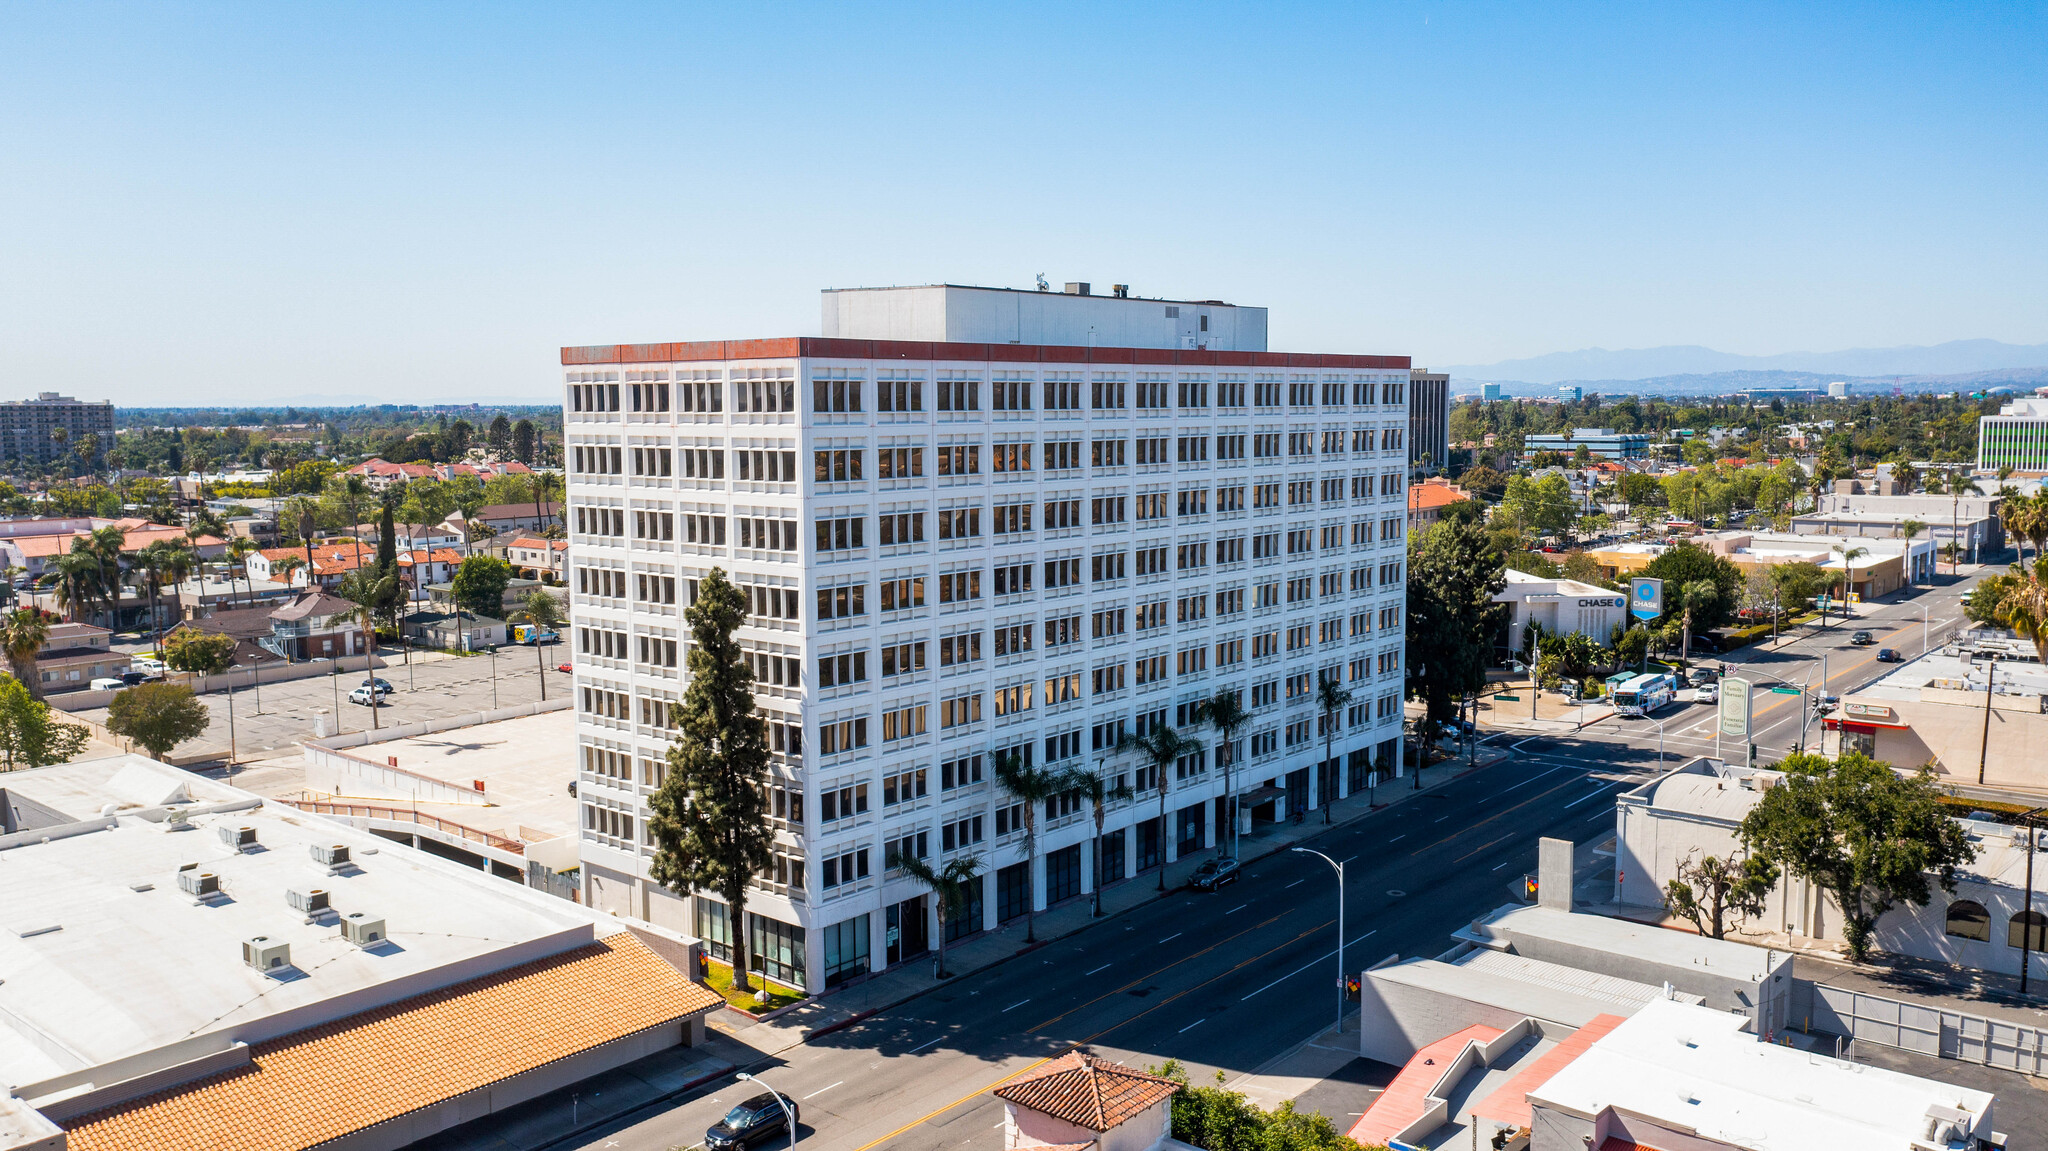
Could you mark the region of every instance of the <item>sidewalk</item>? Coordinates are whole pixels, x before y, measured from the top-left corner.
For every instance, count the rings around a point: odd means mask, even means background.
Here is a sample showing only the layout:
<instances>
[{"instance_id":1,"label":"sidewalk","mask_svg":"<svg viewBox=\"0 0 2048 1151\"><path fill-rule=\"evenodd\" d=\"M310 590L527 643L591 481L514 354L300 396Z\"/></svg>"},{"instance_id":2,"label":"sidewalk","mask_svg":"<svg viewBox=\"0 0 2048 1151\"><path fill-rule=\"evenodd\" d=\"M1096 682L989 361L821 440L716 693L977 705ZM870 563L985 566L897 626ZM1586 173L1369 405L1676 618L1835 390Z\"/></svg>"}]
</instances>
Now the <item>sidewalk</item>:
<instances>
[{"instance_id":1,"label":"sidewalk","mask_svg":"<svg viewBox=\"0 0 2048 1151\"><path fill-rule=\"evenodd\" d=\"M768 1056L838 1029L939 986L929 958L919 958L799 1004L770 1019L756 1021L737 1011L718 1012L708 1022L709 1027ZM1093 897L1087 894L1038 913L1035 926L1037 944L1025 944L1025 922L1016 920L947 948L946 966L954 978L974 974L1162 897L1156 870L1102 889L1103 919L1092 918ZM1422 769L1422 791L1416 790L1414 776L1403 777L1373 790L1381 809L1400 804L1468 771L1491 766L1509 757L1506 749L1481 747L1475 767L1462 758ZM1246 864L1276 853L1326 831L1321 809L1309 812L1304 822L1261 825L1240 837L1240 854ZM1178 892L1198 866L1215 854L1206 848L1169 863L1165 869L1166 893ZM1333 823L1341 824L1369 815L1366 792L1330 804Z\"/></svg>"},{"instance_id":2,"label":"sidewalk","mask_svg":"<svg viewBox=\"0 0 2048 1151\"><path fill-rule=\"evenodd\" d=\"M1489 695L1480 704L1478 722L1483 730L1529 734L1572 734L1615 715L1610 705L1598 702L1578 703L1553 692L1537 692L1532 702L1529 681L1523 680L1490 681L1489 687L1506 688L1505 694L1516 697L1506 702L1495 702L1499 696Z\"/></svg>"}]
</instances>

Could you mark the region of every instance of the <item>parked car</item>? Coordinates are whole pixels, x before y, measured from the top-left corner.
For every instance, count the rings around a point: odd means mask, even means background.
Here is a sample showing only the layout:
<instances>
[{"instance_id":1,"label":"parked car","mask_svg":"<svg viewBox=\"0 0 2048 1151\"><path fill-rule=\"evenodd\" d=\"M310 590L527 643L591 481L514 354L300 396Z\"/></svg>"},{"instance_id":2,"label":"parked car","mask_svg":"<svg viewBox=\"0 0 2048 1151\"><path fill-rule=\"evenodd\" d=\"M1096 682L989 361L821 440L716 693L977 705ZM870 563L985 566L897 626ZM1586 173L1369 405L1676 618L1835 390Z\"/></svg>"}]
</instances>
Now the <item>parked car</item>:
<instances>
[{"instance_id":1,"label":"parked car","mask_svg":"<svg viewBox=\"0 0 2048 1151\"><path fill-rule=\"evenodd\" d=\"M1873 632L1867 630L1857 630L1851 636L1850 643L1855 646L1866 646L1875 643Z\"/></svg>"},{"instance_id":2,"label":"parked car","mask_svg":"<svg viewBox=\"0 0 2048 1151\"><path fill-rule=\"evenodd\" d=\"M152 677L144 672L132 670L121 674L117 677L125 686L134 686L150 681ZM161 679L161 674L154 678Z\"/></svg>"},{"instance_id":3,"label":"parked car","mask_svg":"<svg viewBox=\"0 0 2048 1151\"><path fill-rule=\"evenodd\" d=\"M794 1099L787 1101L788 1112L774 1093L764 1093L748 1099L732 1108L721 1120L706 1131L704 1144L708 1151L741 1151L776 1137L788 1138L791 1118L796 1118L800 1123L800 1108Z\"/></svg>"},{"instance_id":4,"label":"parked car","mask_svg":"<svg viewBox=\"0 0 2048 1151\"><path fill-rule=\"evenodd\" d=\"M386 694L394 691L393 685L388 681L380 677L369 677L360 682L362 687L374 687L379 693Z\"/></svg>"},{"instance_id":5,"label":"parked car","mask_svg":"<svg viewBox=\"0 0 2048 1151\"><path fill-rule=\"evenodd\" d=\"M1231 858L1215 858L1204 862L1190 877L1188 886L1197 891L1215 891L1225 884L1235 882L1240 876L1240 862Z\"/></svg>"},{"instance_id":6,"label":"parked car","mask_svg":"<svg viewBox=\"0 0 2048 1151\"><path fill-rule=\"evenodd\" d=\"M1701 633L1693 635L1690 642L1693 650L1716 654L1720 654L1724 650L1717 638L1710 634Z\"/></svg>"},{"instance_id":7,"label":"parked car","mask_svg":"<svg viewBox=\"0 0 2048 1151\"><path fill-rule=\"evenodd\" d=\"M368 686L359 686L351 691L347 697L349 703L365 706L380 706L388 693L375 690Z\"/></svg>"},{"instance_id":8,"label":"parked car","mask_svg":"<svg viewBox=\"0 0 2048 1151\"><path fill-rule=\"evenodd\" d=\"M556 666L557 670L563 673L572 673L572 664L566 661Z\"/></svg>"}]
</instances>

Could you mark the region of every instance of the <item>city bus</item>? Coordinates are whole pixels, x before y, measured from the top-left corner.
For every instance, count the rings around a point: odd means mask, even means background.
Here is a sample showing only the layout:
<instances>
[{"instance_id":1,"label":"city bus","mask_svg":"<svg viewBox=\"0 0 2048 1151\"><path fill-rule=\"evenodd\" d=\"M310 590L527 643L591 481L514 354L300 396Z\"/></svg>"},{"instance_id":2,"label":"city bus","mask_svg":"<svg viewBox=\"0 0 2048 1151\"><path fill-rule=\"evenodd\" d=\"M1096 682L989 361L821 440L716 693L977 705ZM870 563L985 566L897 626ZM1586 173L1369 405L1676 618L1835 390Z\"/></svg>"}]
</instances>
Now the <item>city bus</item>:
<instances>
[{"instance_id":1,"label":"city bus","mask_svg":"<svg viewBox=\"0 0 2048 1151\"><path fill-rule=\"evenodd\" d=\"M1616 714L1624 716L1646 716L1671 703L1674 698L1677 686L1674 676L1659 673L1634 676L1613 690L1613 704Z\"/></svg>"}]
</instances>

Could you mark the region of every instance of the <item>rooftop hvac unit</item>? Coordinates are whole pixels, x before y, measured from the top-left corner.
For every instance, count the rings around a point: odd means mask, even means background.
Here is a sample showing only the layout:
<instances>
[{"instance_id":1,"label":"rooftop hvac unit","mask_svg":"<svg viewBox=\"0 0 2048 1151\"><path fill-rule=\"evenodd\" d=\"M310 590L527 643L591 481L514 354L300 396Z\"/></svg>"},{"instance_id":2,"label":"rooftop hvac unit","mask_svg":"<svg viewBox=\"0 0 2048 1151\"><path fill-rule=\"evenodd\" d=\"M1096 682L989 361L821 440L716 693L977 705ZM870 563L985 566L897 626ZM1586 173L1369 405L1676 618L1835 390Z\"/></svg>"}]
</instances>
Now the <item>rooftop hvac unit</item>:
<instances>
[{"instance_id":1,"label":"rooftop hvac unit","mask_svg":"<svg viewBox=\"0 0 2048 1151\"><path fill-rule=\"evenodd\" d=\"M369 947L383 941L386 935L385 922L381 919L368 918L364 913L358 912L342 917L339 928L344 939L358 947Z\"/></svg>"},{"instance_id":2,"label":"rooftop hvac unit","mask_svg":"<svg viewBox=\"0 0 2048 1151\"><path fill-rule=\"evenodd\" d=\"M268 936L257 936L245 941L242 945L243 962L258 971L267 972L291 966L289 943L272 941Z\"/></svg>"},{"instance_id":3,"label":"rooftop hvac unit","mask_svg":"<svg viewBox=\"0 0 2048 1151\"><path fill-rule=\"evenodd\" d=\"M330 868L346 865L350 862L350 849L344 845L322 845L316 844L311 846L310 853L314 861Z\"/></svg>"},{"instance_id":4,"label":"rooftop hvac unit","mask_svg":"<svg viewBox=\"0 0 2048 1151\"><path fill-rule=\"evenodd\" d=\"M184 869L177 874L180 890L196 898L204 898L218 893L220 889L217 874L193 869Z\"/></svg>"},{"instance_id":5,"label":"rooftop hvac unit","mask_svg":"<svg viewBox=\"0 0 2048 1151\"><path fill-rule=\"evenodd\" d=\"M250 826L219 826L216 831L224 844L238 852L258 843L256 828Z\"/></svg>"},{"instance_id":6,"label":"rooftop hvac unit","mask_svg":"<svg viewBox=\"0 0 2048 1151\"><path fill-rule=\"evenodd\" d=\"M287 895L290 906L299 912L310 915L328 910L330 906L328 891L315 888L307 890L288 890Z\"/></svg>"}]
</instances>

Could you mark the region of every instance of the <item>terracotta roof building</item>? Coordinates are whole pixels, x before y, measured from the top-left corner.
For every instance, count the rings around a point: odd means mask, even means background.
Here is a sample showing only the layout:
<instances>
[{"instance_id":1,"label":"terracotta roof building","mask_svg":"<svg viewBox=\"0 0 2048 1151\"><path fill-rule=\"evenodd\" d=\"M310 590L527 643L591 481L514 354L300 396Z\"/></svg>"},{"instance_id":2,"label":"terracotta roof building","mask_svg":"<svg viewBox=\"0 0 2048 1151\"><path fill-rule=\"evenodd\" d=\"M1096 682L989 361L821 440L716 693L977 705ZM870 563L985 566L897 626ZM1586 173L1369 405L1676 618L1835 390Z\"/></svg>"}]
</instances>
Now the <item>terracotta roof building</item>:
<instances>
[{"instance_id":1,"label":"terracotta roof building","mask_svg":"<svg viewBox=\"0 0 2048 1151\"><path fill-rule=\"evenodd\" d=\"M679 1044L702 1041L702 1017L724 1001L690 978L695 942L638 922L618 919L317 816L132 755L10 773L0 854L10 874L9 913L26 926L0 936L0 1151L67 1146L72 1151L154 1151L171 1148L266 1151L315 1147L397 1148Z\"/></svg>"},{"instance_id":2,"label":"terracotta roof building","mask_svg":"<svg viewBox=\"0 0 2048 1151\"><path fill-rule=\"evenodd\" d=\"M1144 1151L1164 1145L1185 1146L1170 1138L1170 1100L1181 1088L1177 1082L1076 1050L1017 1076L992 1092L1006 1102L1005 1149L1036 1148L1077 1150L1101 1144L1103 1151Z\"/></svg>"}]
</instances>

